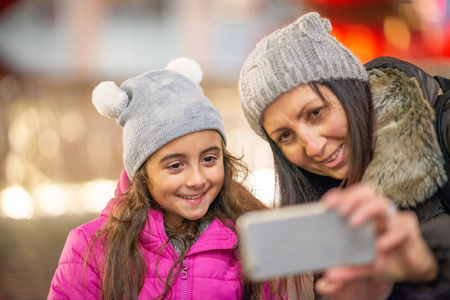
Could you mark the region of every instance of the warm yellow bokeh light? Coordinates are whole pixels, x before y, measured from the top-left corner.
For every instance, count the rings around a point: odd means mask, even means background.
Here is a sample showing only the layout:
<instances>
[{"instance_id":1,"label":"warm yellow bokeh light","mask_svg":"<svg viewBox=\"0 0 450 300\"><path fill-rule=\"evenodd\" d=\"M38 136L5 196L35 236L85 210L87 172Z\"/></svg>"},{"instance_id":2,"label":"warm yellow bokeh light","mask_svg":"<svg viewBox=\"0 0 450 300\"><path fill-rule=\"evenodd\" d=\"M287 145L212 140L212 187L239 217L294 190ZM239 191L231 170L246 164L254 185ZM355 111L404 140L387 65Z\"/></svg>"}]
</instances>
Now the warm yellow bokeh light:
<instances>
[{"instance_id":1,"label":"warm yellow bokeh light","mask_svg":"<svg viewBox=\"0 0 450 300\"><path fill-rule=\"evenodd\" d=\"M30 133L25 123L20 119L16 119L11 122L8 132L8 137L9 143L12 149L13 150L17 153L23 153L26 149L27 144Z\"/></svg>"},{"instance_id":2,"label":"warm yellow bokeh light","mask_svg":"<svg viewBox=\"0 0 450 300\"><path fill-rule=\"evenodd\" d=\"M27 191L22 187L18 185L14 185L2 191L1 196L1 204L2 214L7 217L15 219L29 219L33 216L34 210L34 203L33 199Z\"/></svg>"},{"instance_id":3,"label":"warm yellow bokeh light","mask_svg":"<svg viewBox=\"0 0 450 300\"><path fill-rule=\"evenodd\" d=\"M46 129L40 136L38 142L38 147L40 152L44 157L48 159L52 159L55 158L59 151L60 147L60 140L58 135L55 130L51 129Z\"/></svg>"},{"instance_id":4,"label":"warm yellow bokeh light","mask_svg":"<svg viewBox=\"0 0 450 300\"><path fill-rule=\"evenodd\" d=\"M114 194L117 182L109 180L97 180L86 183L82 186L80 192L80 201L85 211L93 213L97 213L104 209L109 200L114 197Z\"/></svg>"},{"instance_id":5,"label":"warm yellow bokeh light","mask_svg":"<svg viewBox=\"0 0 450 300\"><path fill-rule=\"evenodd\" d=\"M9 153L6 157L4 161L4 170L6 182L10 184L16 183L20 183L24 181L26 171L25 170L25 164L23 160L23 157L17 154L13 153Z\"/></svg>"},{"instance_id":6,"label":"warm yellow bokeh light","mask_svg":"<svg viewBox=\"0 0 450 300\"><path fill-rule=\"evenodd\" d=\"M62 185L50 184L43 183L37 186L33 193L34 198L36 199L37 205L40 209L40 213L48 215L57 216L64 214L66 211L68 203L68 196L70 191L66 189Z\"/></svg>"},{"instance_id":7,"label":"warm yellow bokeh light","mask_svg":"<svg viewBox=\"0 0 450 300\"><path fill-rule=\"evenodd\" d=\"M62 139L70 143L74 143L83 136L86 132L86 126L87 128L86 122L84 118L79 111L73 111L65 113L59 120L59 129L58 131Z\"/></svg>"},{"instance_id":8,"label":"warm yellow bokeh light","mask_svg":"<svg viewBox=\"0 0 450 300\"><path fill-rule=\"evenodd\" d=\"M274 170L270 169L264 169L260 169L256 170L251 174L247 177L246 184L249 189L253 195L268 207L273 207L274 201L275 201L274 194L275 179Z\"/></svg>"}]
</instances>

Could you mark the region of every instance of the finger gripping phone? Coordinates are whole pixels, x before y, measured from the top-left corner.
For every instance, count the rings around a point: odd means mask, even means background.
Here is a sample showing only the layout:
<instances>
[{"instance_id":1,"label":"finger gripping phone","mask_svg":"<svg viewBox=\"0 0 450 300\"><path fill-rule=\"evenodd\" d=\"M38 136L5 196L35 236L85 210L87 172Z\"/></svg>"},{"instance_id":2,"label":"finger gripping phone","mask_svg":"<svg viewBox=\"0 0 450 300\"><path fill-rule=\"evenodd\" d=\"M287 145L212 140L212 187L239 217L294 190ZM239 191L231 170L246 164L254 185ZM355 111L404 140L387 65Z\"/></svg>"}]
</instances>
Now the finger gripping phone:
<instances>
[{"instance_id":1,"label":"finger gripping phone","mask_svg":"<svg viewBox=\"0 0 450 300\"><path fill-rule=\"evenodd\" d=\"M297 205L269 210L249 212L239 217L236 223L239 240L239 246L244 273L252 280L260 281L309 272L320 272L332 266L343 265L358 265L370 263L375 259L375 250L374 246L375 232L373 221L366 222L363 226L356 228L350 227L345 219L339 216L336 211L327 211L321 202Z\"/></svg>"}]
</instances>

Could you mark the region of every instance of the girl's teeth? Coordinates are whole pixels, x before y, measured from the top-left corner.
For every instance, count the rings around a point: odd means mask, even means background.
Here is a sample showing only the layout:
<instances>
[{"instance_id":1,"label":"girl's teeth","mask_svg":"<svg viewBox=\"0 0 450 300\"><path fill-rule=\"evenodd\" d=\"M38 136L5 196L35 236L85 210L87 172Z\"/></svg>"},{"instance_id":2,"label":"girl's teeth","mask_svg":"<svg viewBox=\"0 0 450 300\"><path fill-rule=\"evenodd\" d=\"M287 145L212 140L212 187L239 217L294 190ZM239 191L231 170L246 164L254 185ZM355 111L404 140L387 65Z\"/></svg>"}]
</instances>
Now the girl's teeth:
<instances>
[{"instance_id":1,"label":"girl's teeth","mask_svg":"<svg viewBox=\"0 0 450 300\"><path fill-rule=\"evenodd\" d=\"M198 198L203 195L203 193L195 196L180 196L181 198L188 199L194 199Z\"/></svg>"}]
</instances>

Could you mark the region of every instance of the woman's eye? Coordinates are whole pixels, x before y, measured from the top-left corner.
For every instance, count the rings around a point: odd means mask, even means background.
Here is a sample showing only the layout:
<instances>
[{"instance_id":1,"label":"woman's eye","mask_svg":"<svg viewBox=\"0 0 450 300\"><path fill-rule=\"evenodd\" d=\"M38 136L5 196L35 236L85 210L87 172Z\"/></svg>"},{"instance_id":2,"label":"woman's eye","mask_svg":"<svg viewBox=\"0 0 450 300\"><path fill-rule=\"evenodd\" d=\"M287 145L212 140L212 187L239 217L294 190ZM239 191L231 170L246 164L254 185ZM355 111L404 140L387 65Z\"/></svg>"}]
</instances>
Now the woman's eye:
<instances>
[{"instance_id":1,"label":"woman's eye","mask_svg":"<svg viewBox=\"0 0 450 300\"><path fill-rule=\"evenodd\" d=\"M309 114L311 117L316 118L321 115L322 112L322 108L318 108L311 110Z\"/></svg>"},{"instance_id":2,"label":"woman's eye","mask_svg":"<svg viewBox=\"0 0 450 300\"><path fill-rule=\"evenodd\" d=\"M290 136L291 135L289 131L287 131L283 132L280 136L279 135L278 142L283 143L287 141L288 141L288 140Z\"/></svg>"}]
</instances>

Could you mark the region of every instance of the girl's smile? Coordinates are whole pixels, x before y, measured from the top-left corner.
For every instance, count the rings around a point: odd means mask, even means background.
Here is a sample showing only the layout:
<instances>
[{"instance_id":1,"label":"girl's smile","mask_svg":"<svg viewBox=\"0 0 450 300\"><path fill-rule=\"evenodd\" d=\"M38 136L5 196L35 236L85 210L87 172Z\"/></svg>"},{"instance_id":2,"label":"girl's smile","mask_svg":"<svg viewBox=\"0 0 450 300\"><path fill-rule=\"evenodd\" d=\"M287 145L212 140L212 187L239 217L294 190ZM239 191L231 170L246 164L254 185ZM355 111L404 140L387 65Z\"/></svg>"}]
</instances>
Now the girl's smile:
<instances>
[{"instance_id":1,"label":"girl's smile","mask_svg":"<svg viewBox=\"0 0 450 300\"><path fill-rule=\"evenodd\" d=\"M149 180L149 190L153 198L162 208L166 219L170 219L172 224L181 224L183 219L196 220L204 216L222 188L224 177L222 138L216 130L203 130L180 137L164 146L149 157L145 164Z\"/></svg>"},{"instance_id":2,"label":"girl's smile","mask_svg":"<svg viewBox=\"0 0 450 300\"><path fill-rule=\"evenodd\" d=\"M181 196L180 194L179 198L180 197L187 200L197 200L204 195L205 195L205 193L201 193L201 194L193 196Z\"/></svg>"}]
</instances>

